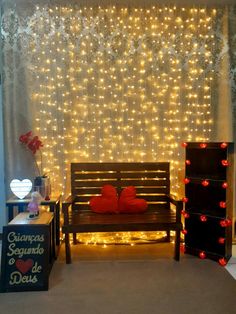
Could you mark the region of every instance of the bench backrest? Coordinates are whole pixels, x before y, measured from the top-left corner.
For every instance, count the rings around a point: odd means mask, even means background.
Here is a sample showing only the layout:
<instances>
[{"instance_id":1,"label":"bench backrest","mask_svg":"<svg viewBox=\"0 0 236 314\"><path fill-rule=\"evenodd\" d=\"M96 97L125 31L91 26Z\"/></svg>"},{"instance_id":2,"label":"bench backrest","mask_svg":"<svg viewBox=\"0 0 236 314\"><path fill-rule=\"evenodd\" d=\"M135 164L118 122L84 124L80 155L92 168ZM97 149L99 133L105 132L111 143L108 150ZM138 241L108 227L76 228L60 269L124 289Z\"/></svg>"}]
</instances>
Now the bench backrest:
<instances>
[{"instance_id":1,"label":"bench backrest","mask_svg":"<svg viewBox=\"0 0 236 314\"><path fill-rule=\"evenodd\" d=\"M82 210L89 210L89 201L91 197L101 194L101 187L106 184L110 184L117 188L118 195L124 187L131 186L136 186L137 197L145 199L148 203L148 209L155 208L157 204L160 207L169 208L169 204L166 199L166 195L170 194L170 182L169 163L165 162L123 163L108 163L71 163L71 190L72 196L76 197L75 204L73 208L75 210L79 208Z\"/></svg>"}]
</instances>

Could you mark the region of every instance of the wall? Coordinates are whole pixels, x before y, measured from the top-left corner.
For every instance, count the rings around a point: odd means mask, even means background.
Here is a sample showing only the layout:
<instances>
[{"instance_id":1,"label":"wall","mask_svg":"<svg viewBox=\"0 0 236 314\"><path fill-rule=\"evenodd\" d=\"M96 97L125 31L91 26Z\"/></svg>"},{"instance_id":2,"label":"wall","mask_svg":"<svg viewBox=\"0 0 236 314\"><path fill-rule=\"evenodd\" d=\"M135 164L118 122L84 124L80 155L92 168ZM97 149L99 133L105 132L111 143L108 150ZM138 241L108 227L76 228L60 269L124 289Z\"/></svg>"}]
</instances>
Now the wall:
<instances>
[{"instance_id":1,"label":"wall","mask_svg":"<svg viewBox=\"0 0 236 314\"><path fill-rule=\"evenodd\" d=\"M4 179L5 175L4 170L4 153L3 146L4 148L3 141L3 130L2 111L2 87L0 84L0 233L2 233L2 225L3 227L6 223L6 219L5 200L5 184Z\"/></svg>"},{"instance_id":2,"label":"wall","mask_svg":"<svg viewBox=\"0 0 236 314\"><path fill-rule=\"evenodd\" d=\"M4 157L3 132L3 128L2 109L2 86L0 81L0 233L2 233L2 228L6 223L6 219L5 200L5 184L4 180L5 176L4 167ZM0 57L0 74L1 76L2 68L2 60ZM0 56L2 55L1 52L1 35L0 38ZM1 19L1 7L0 9L0 19ZM1 24L1 20L0 20L0 24Z\"/></svg>"}]
</instances>

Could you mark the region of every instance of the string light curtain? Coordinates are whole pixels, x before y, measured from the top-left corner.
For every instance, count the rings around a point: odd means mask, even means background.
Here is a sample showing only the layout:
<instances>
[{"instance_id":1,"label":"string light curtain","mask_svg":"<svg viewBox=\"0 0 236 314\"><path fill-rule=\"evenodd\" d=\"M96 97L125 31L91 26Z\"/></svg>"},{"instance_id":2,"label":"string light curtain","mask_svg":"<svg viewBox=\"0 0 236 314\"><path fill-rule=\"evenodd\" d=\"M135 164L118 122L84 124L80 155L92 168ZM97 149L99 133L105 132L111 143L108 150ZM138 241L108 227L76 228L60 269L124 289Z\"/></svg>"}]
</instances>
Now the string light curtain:
<instances>
[{"instance_id":1,"label":"string light curtain","mask_svg":"<svg viewBox=\"0 0 236 314\"><path fill-rule=\"evenodd\" d=\"M232 131L231 84L228 69L232 70L232 65L223 61L228 60L229 51L227 29L224 27L229 14L234 17L227 8L166 6L150 5L146 6L104 5L93 4L92 6L80 5L75 2L5 1L3 5L2 21L3 55L3 98L5 126L6 169L8 182L14 177L33 177L37 174L29 163L28 156L20 149L18 139L19 135L31 129L42 139L44 146L42 150L44 171L50 175L53 190L63 192L68 188L68 175L71 162L114 161L171 161L172 191L181 194L184 160L184 150L181 146L182 141L232 141ZM228 102L222 104L222 99L219 95L222 74L227 88L222 90ZM224 129L219 130L218 124L219 116L227 122Z\"/></svg>"}]
</instances>

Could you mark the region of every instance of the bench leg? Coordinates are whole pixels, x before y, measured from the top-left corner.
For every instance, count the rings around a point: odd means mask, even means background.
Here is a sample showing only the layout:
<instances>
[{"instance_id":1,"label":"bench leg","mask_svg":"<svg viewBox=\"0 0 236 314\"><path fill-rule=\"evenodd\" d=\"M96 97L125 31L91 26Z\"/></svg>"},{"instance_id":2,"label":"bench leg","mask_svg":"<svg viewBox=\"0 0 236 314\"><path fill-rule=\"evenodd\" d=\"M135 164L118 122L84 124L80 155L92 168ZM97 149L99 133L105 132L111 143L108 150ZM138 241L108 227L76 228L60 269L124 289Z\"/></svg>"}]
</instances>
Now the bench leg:
<instances>
[{"instance_id":1,"label":"bench leg","mask_svg":"<svg viewBox=\"0 0 236 314\"><path fill-rule=\"evenodd\" d=\"M177 261L181 260L180 259L180 230L176 230L175 233L175 246L174 259Z\"/></svg>"},{"instance_id":2,"label":"bench leg","mask_svg":"<svg viewBox=\"0 0 236 314\"><path fill-rule=\"evenodd\" d=\"M67 233L65 233L65 245L66 259L66 263L69 264L71 263L71 254L70 245L69 234Z\"/></svg>"},{"instance_id":3,"label":"bench leg","mask_svg":"<svg viewBox=\"0 0 236 314\"><path fill-rule=\"evenodd\" d=\"M77 244L76 233L73 233L73 243L74 245Z\"/></svg>"},{"instance_id":4,"label":"bench leg","mask_svg":"<svg viewBox=\"0 0 236 314\"><path fill-rule=\"evenodd\" d=\"M170 230L169 230L167 231L166 232L166 242L170 242Z\"/></svg>"}]
</instances>

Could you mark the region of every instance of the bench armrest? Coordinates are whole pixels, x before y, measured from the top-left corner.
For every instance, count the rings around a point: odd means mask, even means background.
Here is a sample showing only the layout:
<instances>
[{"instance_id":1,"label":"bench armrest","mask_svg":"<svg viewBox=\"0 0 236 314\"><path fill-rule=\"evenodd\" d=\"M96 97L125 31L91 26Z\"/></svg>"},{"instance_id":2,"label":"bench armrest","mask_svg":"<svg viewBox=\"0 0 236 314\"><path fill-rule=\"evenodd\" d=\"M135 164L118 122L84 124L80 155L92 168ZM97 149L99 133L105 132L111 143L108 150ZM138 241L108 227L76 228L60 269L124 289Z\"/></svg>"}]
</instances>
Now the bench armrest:
<instances>
[{"instance_id":1,"label":"bench armrest","mask_svg":"<svg viewBox=\"0 0 236 314\"><path fill-rule=\"evenodd\" d=\"M62 203L62 210L64 217L64 225L68 225L69 223L69 207L74 203L75 199L76 198L71 195L67 197Z\"/></svg>"},{"instance_id":2,"label":"bench armrest","mask_svg":"<svg viewBox=\"0 0 236 314\"><path fill-rule=\"evenodd\" d=\"M182 204L183 206L183 201L182 200L177 198L175 195L171 194L167 195L167 197L171 203L175 205L176 207L178 204Z\"/></svg>"},{"instance_id":3,"label":"bench armrest","mask_svg":"<svg viewBox=\"0 0 236 314\"><path fill-rule=\"evenodd\" d=\"M176 222L181 222L181 213L183 209L183 201L179 199L175 196L170 194L171 195L167 195L167 197L172 204L175 205L176 209Z\"/></svg>"},{"instance_id":4,"label":"bench armrest","mask_svg":"<svg viewBox=\"0 0 236 314\"><path fill-rule=\"evenodd\" d=\"M75 198L74 196L70 195L64 200L63 199L63 203L68 204L72 204L74 202Z\"/></svg>"}]
</instances>

